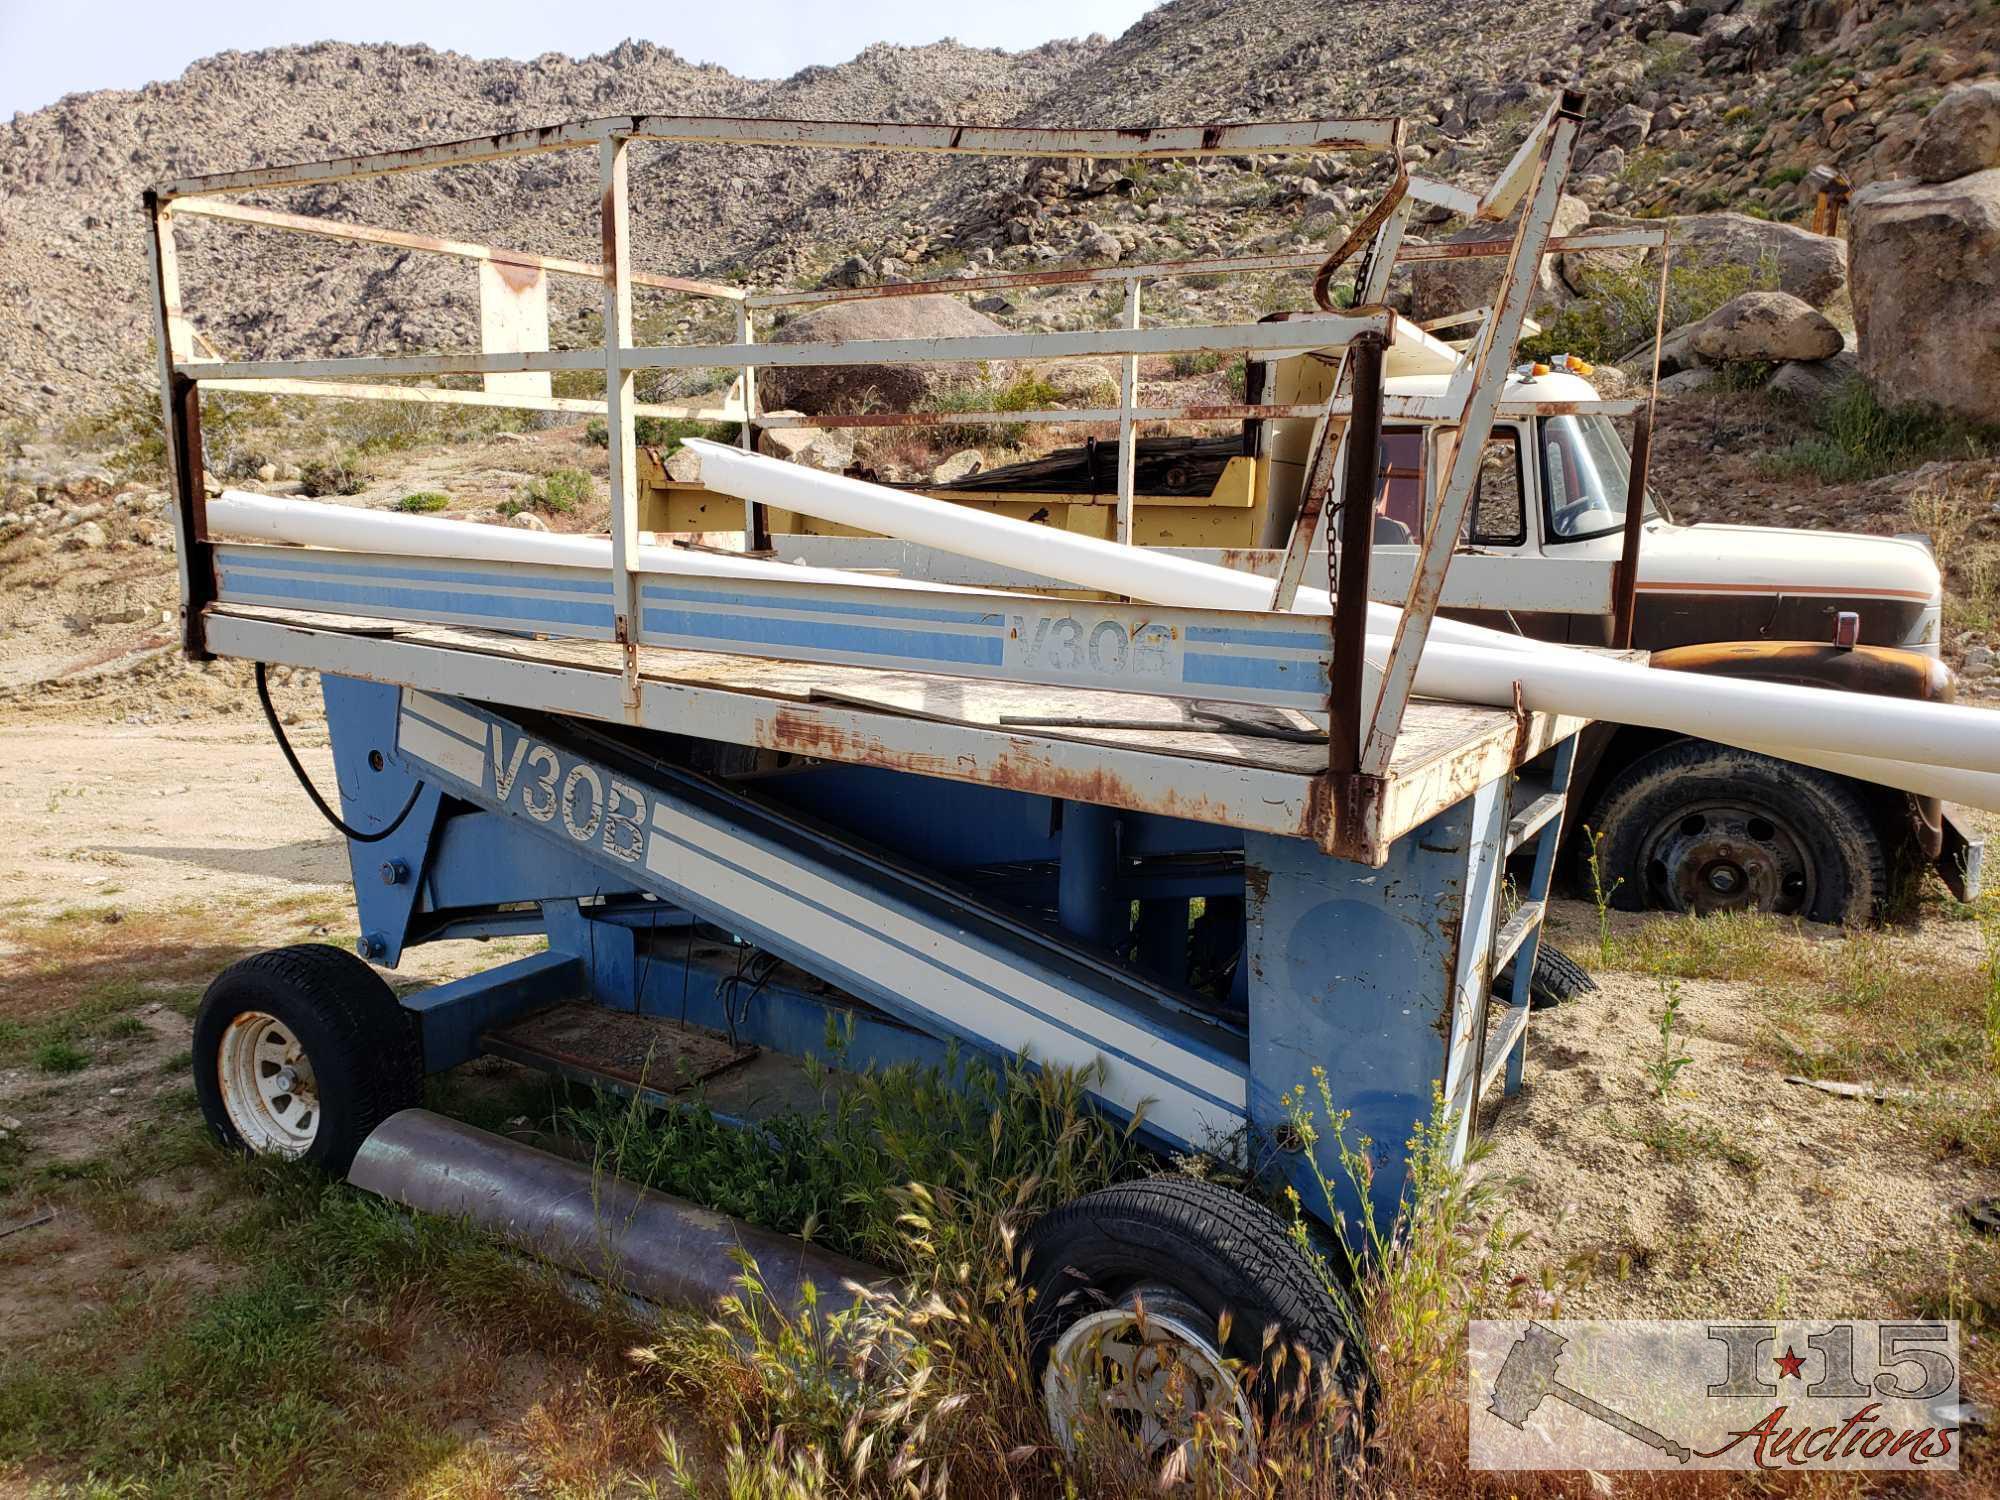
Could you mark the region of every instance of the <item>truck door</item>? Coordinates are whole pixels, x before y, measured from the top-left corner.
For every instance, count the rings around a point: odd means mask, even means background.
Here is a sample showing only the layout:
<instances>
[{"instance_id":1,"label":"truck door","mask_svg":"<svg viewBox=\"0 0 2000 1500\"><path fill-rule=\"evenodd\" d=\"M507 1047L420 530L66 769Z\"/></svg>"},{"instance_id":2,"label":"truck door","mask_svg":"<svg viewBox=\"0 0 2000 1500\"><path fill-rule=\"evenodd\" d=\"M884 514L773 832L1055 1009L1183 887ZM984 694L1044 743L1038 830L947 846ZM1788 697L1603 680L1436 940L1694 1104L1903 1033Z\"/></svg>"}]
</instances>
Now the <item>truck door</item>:
<instances>
[{"instance_id":1,"label":"truck door","mask_svg":"<svg viewBox=\"0 0 2000 1500\"><path fill-rule=\"evenodd\" d=\"M1610 607L1610 562L1544 558L1539 545L1532 428L1527 423L1497 423L1484 450L1476 488L1459 545L1446 578L1441 606L1448 615L1548 639L1566 640L1570 615L1580 610L1604 614ZM1379 602L1402 604L1407 595L1425 519L1453 456L1458 430L1410 426L1384 428L1382 473L1377 492L1377 527L1371 554L1370 595Z\"/></svg>"}]
</instances>

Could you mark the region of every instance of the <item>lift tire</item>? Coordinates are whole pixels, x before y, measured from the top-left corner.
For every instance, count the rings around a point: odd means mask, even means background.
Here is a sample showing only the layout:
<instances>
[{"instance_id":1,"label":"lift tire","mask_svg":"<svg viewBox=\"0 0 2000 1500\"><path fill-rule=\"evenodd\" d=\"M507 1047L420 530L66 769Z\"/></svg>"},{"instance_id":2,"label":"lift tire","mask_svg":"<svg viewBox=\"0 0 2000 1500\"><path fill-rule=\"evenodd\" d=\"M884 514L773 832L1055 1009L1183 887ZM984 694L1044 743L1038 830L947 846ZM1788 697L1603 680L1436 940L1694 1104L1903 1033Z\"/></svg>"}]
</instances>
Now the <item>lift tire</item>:
<instances>
[{"instance_id":1,"label":"lift tire","mask_svg":"<svg viewBox=\"0 0 2000 1500\"><path fill-rule=\"evenodd\" d=\"M1888 852L1864 788L1846 777L1701 740L1678 740L1640 757L1615 775L1583 822L1590 834L1602 836L1602 870L1610 904L1625 910L1658 909L1699 912L1749 908L1826 923L1864 924L1876 918L1889 893Z\"/></svg>"},{"instance_id":2,"label":"lift tire","mask_svg":"<svg viewBox=\"0 0 2000 1500\"><path fill-rule=\"evenodd\" d=\"M1254 1443L1258 1427L1314 1415L1331 1398L1347 1402L1351 1413L1343 1443L1356 1449L1365 1430L1371 1387L1366 1338L1357 1310L1343 1288L1328 1288L1281 1220L1264 1205L1236 1191L1188 1178L1165 1176L1108 1187L1074 1200L1043 1217L1023 1240L1020 1266L1033 1366L1057 1441L1067 1447L1071 1437L1056 1411L1051 1364L1066 1336L1089 1319L1133 1297L1155 1321L1175 1298L1138 1289L1163 1288L1192 1306L1211 1337L1229 1317L1219 1353L1251 1373L1243 1397ZM1310 1354L1310 1375L1301 1379L1302 1361L1289 1352L1301 1347Z\"/></svg>"},{"instance_id":3,"label":"lift tire","mask_svg":"<svg viewBox=\"0 0 2000 1500\"><path fill-rule=\"evenodd\" d=\"M425 1076L418 1030L385 981L363 959L330 945L303 944L261 952L230 965L209 985L195 1018L193 1043L195 1084L202 1116L219 1143L246 1154L304 1158L334 1176L344 1175L365 1138L394 1112L421 1104ZM297 1091L262 1081L281 1076L291 1066ZM293 1053L302 1054L304 1068L286 1061Z\"/></svg>"},{"instance_id":4,"label":"lift tire","mask_svg":"<svg viewBox=\"0 0 2000 1500\"><path fill-rule=\"evenodd\" d=\"M1544 939L1537 944L1536 959L1530 982L1530 1008L1536 1010L1550 1009L1597 990L1599 985L1580 964ZM1503 1003L1512 1003L1514 966L1511 960L1496 978L1493 987L1494 994Z\"/></svg>"}]
</instances>

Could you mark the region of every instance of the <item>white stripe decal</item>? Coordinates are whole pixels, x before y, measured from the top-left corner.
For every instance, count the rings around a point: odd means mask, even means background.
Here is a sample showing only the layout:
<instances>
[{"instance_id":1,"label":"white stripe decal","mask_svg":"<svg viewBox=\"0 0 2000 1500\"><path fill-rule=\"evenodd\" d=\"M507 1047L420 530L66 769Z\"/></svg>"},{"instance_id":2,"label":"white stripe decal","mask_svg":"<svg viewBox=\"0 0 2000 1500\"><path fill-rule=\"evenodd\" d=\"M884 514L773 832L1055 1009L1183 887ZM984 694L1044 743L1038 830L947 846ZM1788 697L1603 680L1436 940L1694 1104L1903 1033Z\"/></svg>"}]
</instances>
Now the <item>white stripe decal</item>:
<instances>
[{"instance_id":1,"label":"white stripe decal","mask_svg":"<svg viewBox=\"0 0 2000 1500\"><path fill-rule=\"evenodd\" d=\"M647 866L666 878L688 883L688 857L719 856L742 868L708 863L698 883L703 893L737 910L753 911L816 951L839 954L848 965L881 975L890 988L1007 1051L1027 1046L1039 1057L1079 1067L1099 1056L1086 1037L1095 1034L1143 1067L1109 1056L1103 1095L1129 1110L1151 1097L1150 1119L1192 1144L1240 1124L1248 1087L1244 1078L1147 1031L873 903L792 864L775 860L742 839L656 804L653 825L665 837L649 841ZM769 911L770 885L799 899L781 915ZM1236 1108L1232 1115L1178 1085L1182 1080ZM982 985L1018 1001L999 1000ZM1053 1016L1069 1022L1074 1032L1054 1023Z\"/></svg>"},{"instance_id":2,"label":"white stripe decal","mask_svg":"<svg viewBox=\"0 0 2000 1500\"><path fill-rule=\"evenodd\" d=\"M436 726L445 729L478 746L483 751L488 741L488 732L486 722L431 695L412 689L404 689L403 708Z\"/></svg>"},{"instance_id":3,"label":"white stripe decal","mask_svg":"<svg viewBox=\"0 0 2000 1500\"><path fill-rule=\"evenodd\" d=\"M406 711L400 716L398 743L401 750L442 769L474 787L482 786L485 767L485 750L483 746L475 747Z\"/></svg>"}]
</instances>

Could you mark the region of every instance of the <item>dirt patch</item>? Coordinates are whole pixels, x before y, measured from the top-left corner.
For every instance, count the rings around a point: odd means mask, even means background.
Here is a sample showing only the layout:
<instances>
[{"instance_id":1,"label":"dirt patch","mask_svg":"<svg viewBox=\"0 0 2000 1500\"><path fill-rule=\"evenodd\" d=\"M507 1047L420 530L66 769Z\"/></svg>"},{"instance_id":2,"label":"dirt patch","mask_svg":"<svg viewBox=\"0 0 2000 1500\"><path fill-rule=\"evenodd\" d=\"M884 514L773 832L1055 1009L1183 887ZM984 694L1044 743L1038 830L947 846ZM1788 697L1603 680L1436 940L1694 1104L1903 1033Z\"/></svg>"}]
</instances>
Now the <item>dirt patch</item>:
<instances>
[{"instance_id":1,"label":"dirt patch","mask_svg":"<svg viewBox=\"0 0 2000 1500\"><path fill-rule=\"evenodd\" d=\"M1504 1187L1511 1225L1527 1237L1509 1256L1509 1270L1533 1277L1544 1264L1573 1262L1591 1278L1567 1303L1574 1314L1595 1316L1888 1315L1903 1284L1958 1235L1957 1205L2000 1190L2000 1173L1940 1156L1905 1111L1787 1083L1753 1043L1770 1023L1771 991L1753 982L1678 980L1681 1018L1673 1053L1689 1057L1663 1093L1652 1071L1662 1058L1658 1018L1667 998L1660 981L1645 976L1606 972L1600 991L1536 1017L1531 1027L1525 1089L1487 1120L1488 1175Z\"/></svg>"}]
</instances>

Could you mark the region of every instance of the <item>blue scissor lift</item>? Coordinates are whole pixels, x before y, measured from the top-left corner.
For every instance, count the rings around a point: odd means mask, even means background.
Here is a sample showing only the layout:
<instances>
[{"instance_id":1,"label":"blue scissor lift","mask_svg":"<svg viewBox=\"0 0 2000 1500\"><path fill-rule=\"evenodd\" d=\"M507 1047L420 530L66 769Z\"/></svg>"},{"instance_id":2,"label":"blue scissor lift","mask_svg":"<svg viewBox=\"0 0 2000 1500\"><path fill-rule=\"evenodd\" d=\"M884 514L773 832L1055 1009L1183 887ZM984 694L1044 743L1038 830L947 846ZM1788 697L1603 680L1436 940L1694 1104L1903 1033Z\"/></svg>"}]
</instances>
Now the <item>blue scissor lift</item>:
<instances>
[{"instance_id":1,"label":"blue scissor lift","mask_svg":"<svg viewBox=\"0 0 2000 1500\"><path fill-rule=\"evenodd\" d=\"M1327 622L1056 598L772 582L647 581L637 646L549 635L547 614L610 609L609 572L218 543L205 640L217 653L320 670L367 961L393 967L411 946L440 939L541 933L547 950L395 1001L361 960L327 949L249 959L217 980L196 1029L197 1080L219 1133L233 1140L227 1079L299 1111L294 1070L309 1073L318 1135L288 1144L405 1203L473 1216L545 1248L553 1216L599 1205L594 1184L530 1190L550 1161L425 1115L420 1078L489 1053L659 1098L692 1077L723 1091L752 1050L865 1066L942 1059L950 1047L1095 1069L1094 1098L1164 1152L1211 1151L1343 1228L1361 1205L1327 1135L1309 1161L1285 1098L1322 1075L1351 1132L1372 1142L1374 1215L1392 1220L1405 1185L1403 1146L1445 1100L1451 1156L1462 1157L1489 1087L1519 1087L1536 948L1579 720L1458 704L1410 702L1383 775L1336 772L1307 704L1328 704L1336 656ZM1192 1361L1217 1390L1263 1346L1230 1347L1223 1332L1283 1324L1353 1388L1365 1388L1359 1327L1264 1206L1209 1183L1168 1177L1081 1200L1031 1231L1024 1269L1050 1313L1036 1333L1055 1430L1068 1431L1110 1338L1148 1344L1130 1359ZM1009 645L1055 632L1149 664L1143 691L1089 681L1090 663L1010 667ZM1067 1277L1086 1264L1104 1308L1086 1314ZM327 1004L367 1046L311 1031ZM615 1021L622 1064L593 1039L592 1015ZM243 1018L283 1028L230 1051ZM709 1243L690 1259L726 1277L730 1259ZM1493 1000L1493 976L1512 961L1512 995ZM1317 1187L1323 1173L1343 1195L1328 1212ZM635 1074L632 1027L652 1027Z\"/></svg>"},{"instance_id":2,"label":"blue scissor lift","mask_svg":"<svg viewBox=\"0 0 2000 1500\"><path fill-rule=\"evenodd\" d=\"M1369 542L1377 468L1385 370L1398 358L1451 380L1403 414L1491 428L1580 122L1565 96L1482 197L1400 176L1349 309L1315 289L1322 313L1250 324L1140 328L1135 280L1120 330L771 348L754 342L743 290L654 276L668 290L739 301L734 345L638 348L632 336L626 153L635 142L748 139L761 146L1162 157L1258 149L1399 151L1401 126L1383 119L1101 132L634 117L176 184L148 197L188 650L321 672L343 830L349 837L361 925L358 956L313 946L247 958L211 985L195 1027L196 1088L217 1135L239 1147L307 1156L409 1204L461 1213L600 1270L654 1269L651 1285L696 1292L727 1279L729 1243L779 1243L576 1175L576 1167L419 1110L424 1078L490 1053L661 1100L692 1078L720 1090L768 1056L828 1056L849 1067L942 1059L952 1047L1091 1070L1094 1100L1164 1152L1212 1151L1267 1187L1289 1185L1337 1231L1361 1205L1325 1134L1309 1160L1286 1097L1319 1077L1373 1152L1373 1212L1391 1219L1405 1187L1404 1144L1444 1100L1448 1155L1461 1160L1488 1090L1519 1088L1536 951L1579 719L1413 698L1416 669L1478 476L1479 445L1461 444L1444 465L1394 642L1368 636ZM753 364L1123 356L1122 443L1129 461L1139 354L1235 349L1336 364L1268 608L1221 610L1122 602L1068 572L1087 597L736 568L729 577L640 548L633 480L633 372L643 368L740 367L728 410L755 413ZM604 266L322 223L314 231L481 258L485 348L479 356L229 362L200 355L179 293L172 216L199 213L295 228L307 220L222 203L226 195L565 148L598 150L604 179ZM476 372L484 393L432 388L420 398L578 408L549 392L551 370L603 370L613 499L609 546L419 521L364 545L322 515L291 546L210 536L199 439L201 386L405 400L419 392L338 381ZM1269 1366L1271 1325L1321 1357L1289 1365L1364 1384L1365 1348L1352 1309L1256 1198L1170 1174L1061 1206L1029 1230L1022 1265L1051 1420L1061 1438L1092 1399L1161 1434L1138 1363L1183 1362L1202 1401L1245 1408L1237 1371ZM1502 284L1461 357L1384 305L1412 202L1402 187L1498 225ZM398 999L376 973L418 943L540 934L547 950ZM598 277L606 290L604 349L548 348L545 273ZM1338 536L1333 619L1291 612L1321 520ZM882 564L920 579L909 545L881 542ZM1286 405L1246 405L1243 418L1314 415ZM759 506L745 503L745 550L757 552Z\"/></svg>"}]
</instances>

